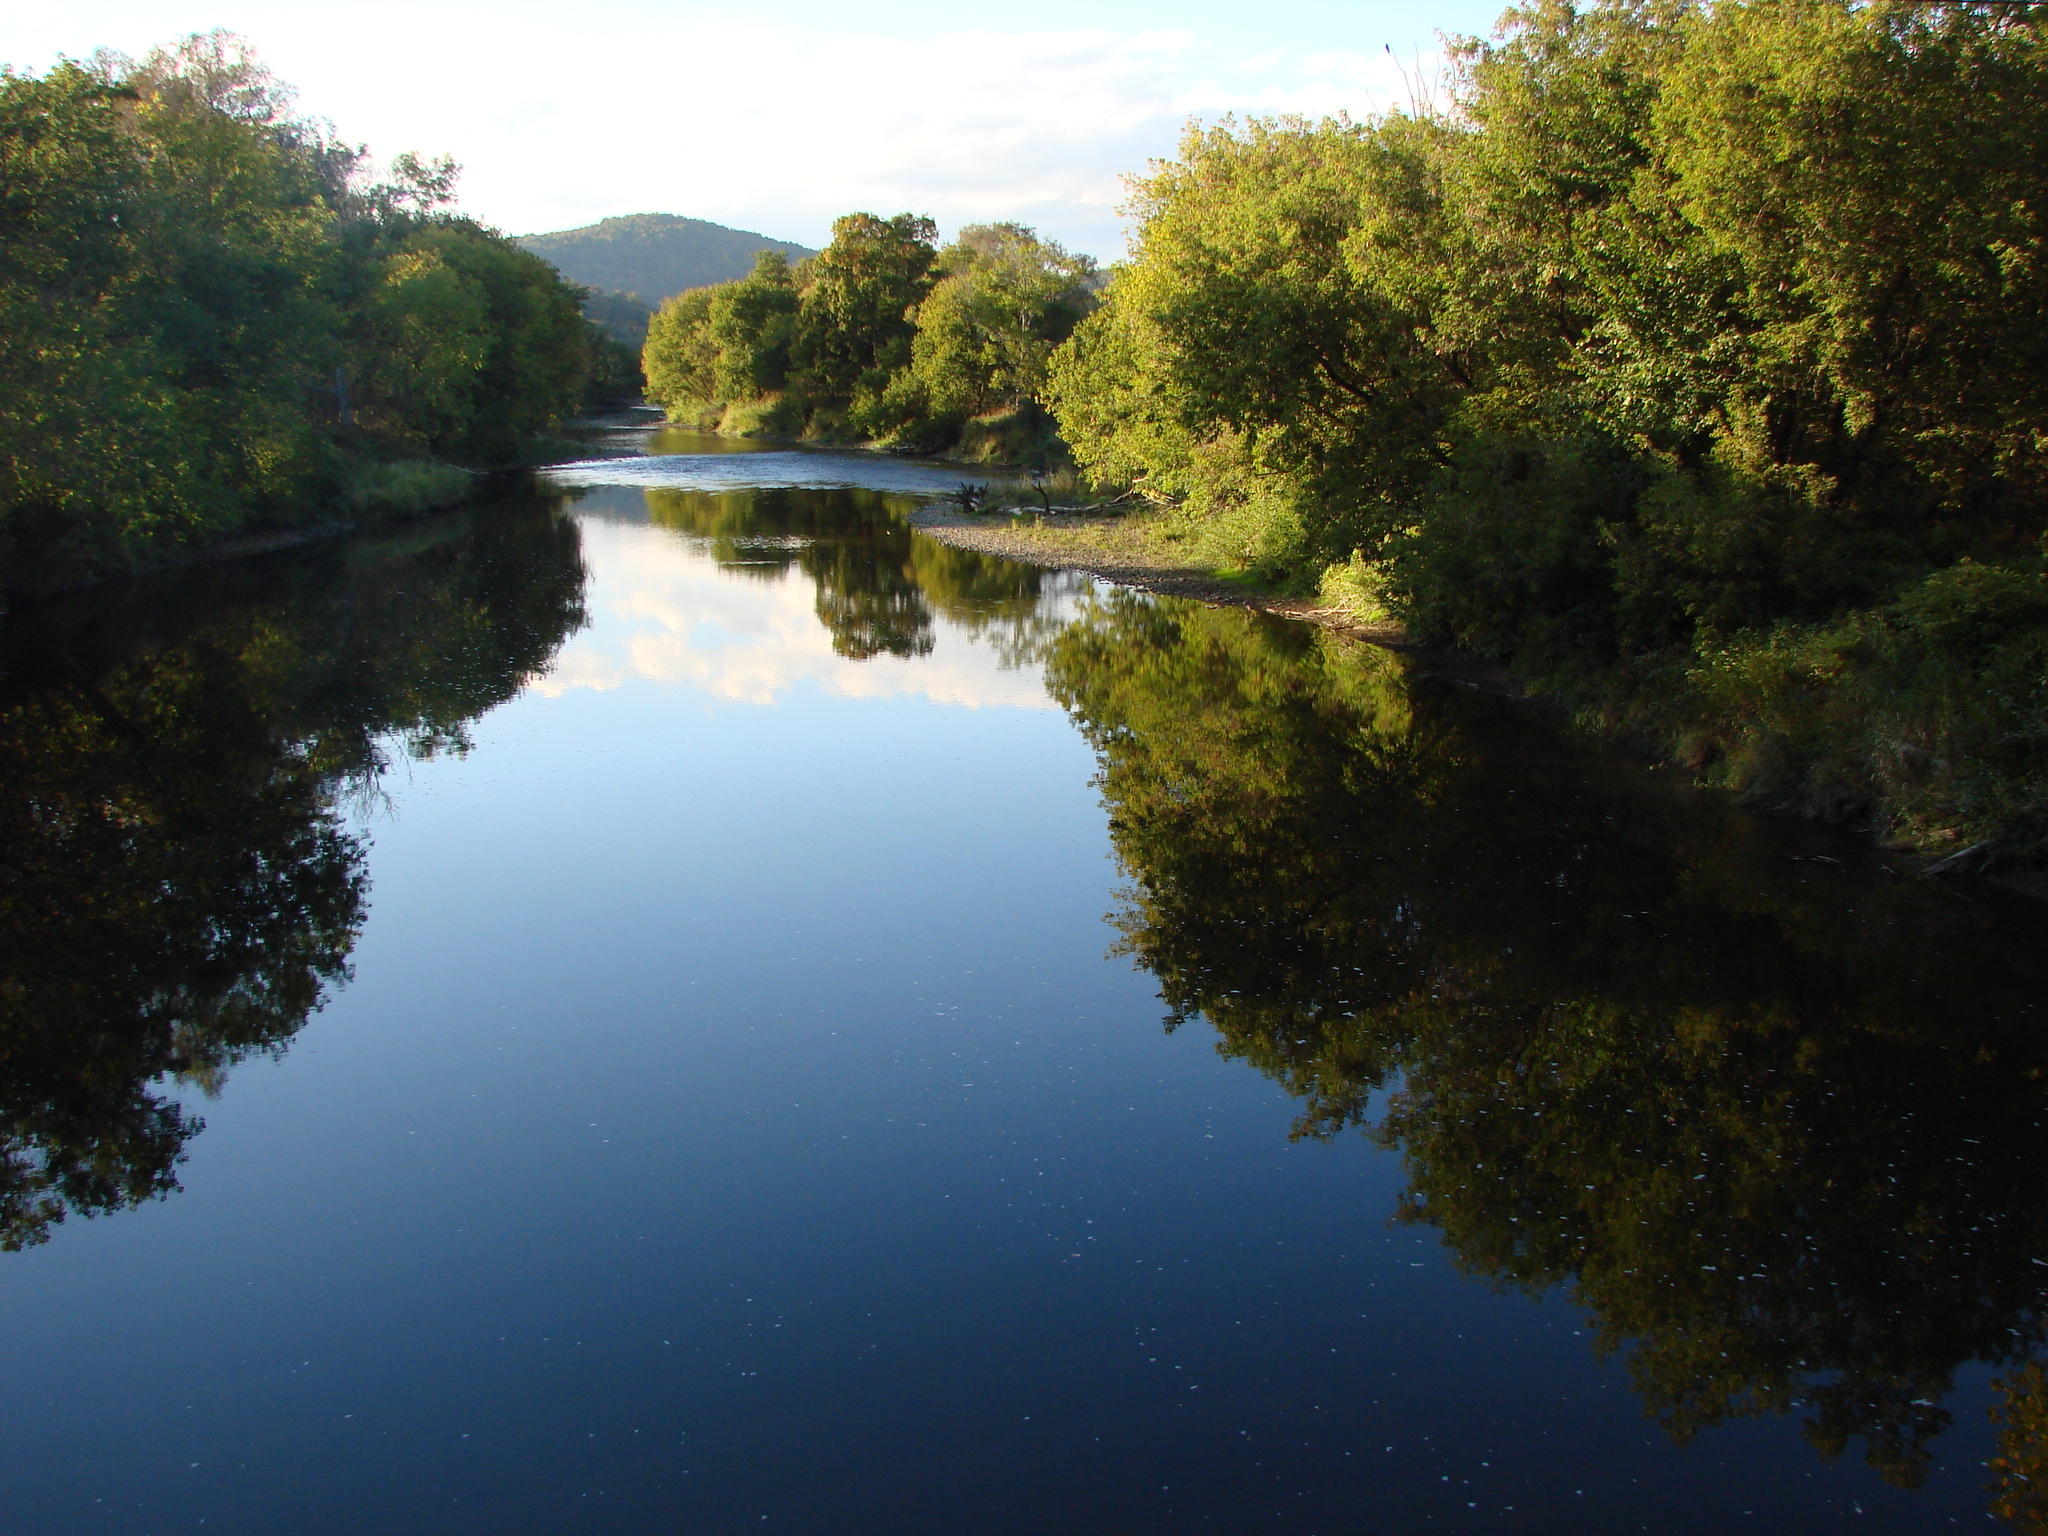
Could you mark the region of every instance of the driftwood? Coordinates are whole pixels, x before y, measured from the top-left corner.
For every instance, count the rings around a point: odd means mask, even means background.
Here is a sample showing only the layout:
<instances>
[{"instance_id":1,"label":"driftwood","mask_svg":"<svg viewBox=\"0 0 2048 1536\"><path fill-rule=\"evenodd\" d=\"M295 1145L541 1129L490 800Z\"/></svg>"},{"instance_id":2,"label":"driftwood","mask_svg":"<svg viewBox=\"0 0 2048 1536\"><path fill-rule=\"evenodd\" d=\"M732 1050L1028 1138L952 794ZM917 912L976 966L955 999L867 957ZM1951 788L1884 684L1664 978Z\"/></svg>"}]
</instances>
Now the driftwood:
<instances>
[{"instance_id":1,"label":"driftwood","mask_svg":"<svg viewBox=\"0 0 2048 1536\"><path fill-rule=\"evenodd\" d=\"M1136 507L1161 504L1134 488L1109 498L1076 504L1055 504L1051 502L1046 476L1043 472L1033 471L1030 488L1037 496L1041 506L1032 509L1028 501L1012 504L992 496L988 483L961 482L956 490L938 499L968 515L1006 513L1013 516L1034 515L1039 517L1086 516L1109 517L1120 516Z\"/></svg>"},{"instance_id":2,"label":"driftwood","mask_svg":"<svg viewBox=\"0 0 2048 1536\"><path fill-rule=\"evenodd\" d=\"M1974 844L1948 856L1925 868L1922 873L1929 876L1976 873L1981 872L1990 862L1991 840Z\"/></svg>"}]
</instances>

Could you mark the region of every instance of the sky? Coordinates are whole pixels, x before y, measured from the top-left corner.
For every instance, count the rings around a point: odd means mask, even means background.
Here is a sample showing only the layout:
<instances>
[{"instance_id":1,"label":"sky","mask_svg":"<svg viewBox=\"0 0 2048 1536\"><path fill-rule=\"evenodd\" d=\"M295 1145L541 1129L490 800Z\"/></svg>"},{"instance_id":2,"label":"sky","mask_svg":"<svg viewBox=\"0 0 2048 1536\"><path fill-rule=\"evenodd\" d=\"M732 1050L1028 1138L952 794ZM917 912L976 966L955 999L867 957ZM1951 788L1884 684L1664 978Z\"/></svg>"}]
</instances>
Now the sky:
<instances>
[{"instance_id":1,"label":"sky","mask_svg":"<svg viewBox=\"0 0 2048 1536\"><path fill-rule=\"evenodd\" d=\"M223 27L247 37L278 76L299 88L299 107L384 158L408 149L460 161L462 209L513 234L564 229L635 211L678 213L821 246L835 215L855 209L930 213L946 232L978 219L1019 219L1079 250L1112 260L1123 250L1122 177L1172 153L1186 122L1225 114L1367 114L1407 99L1410 79L1435 73L1442 33L1488 31L1500 6L1487 0L1279 0L1226 4L1216 0L1044 0L1013 13L919 0L864 6L789 0L770 8L634 0L469 4L368 0L335 8L268 0L62 0L38 6L11 0L0 26L0 63L33 71L104 46L137 55L187 33Z\"/></svg>"}]
</instances>

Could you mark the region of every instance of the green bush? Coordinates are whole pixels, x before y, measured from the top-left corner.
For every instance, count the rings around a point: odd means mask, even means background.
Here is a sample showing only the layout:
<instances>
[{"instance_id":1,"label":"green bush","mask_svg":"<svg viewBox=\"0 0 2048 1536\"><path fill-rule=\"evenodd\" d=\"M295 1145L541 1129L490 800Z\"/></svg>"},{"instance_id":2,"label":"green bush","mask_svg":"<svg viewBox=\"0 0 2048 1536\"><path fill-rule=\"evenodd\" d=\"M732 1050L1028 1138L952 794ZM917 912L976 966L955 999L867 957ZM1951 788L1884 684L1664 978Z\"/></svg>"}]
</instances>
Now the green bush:
<instances>
[{"instance_id":1,"label":"green bush","mask_svg":"<svg viewBox=\"0 0 2048 1536\"><path fill-rule=\"evenodd\" d=\"M577 290L498 233L446 212L456 168L400 155L388 184L365 184L360 153L290 110L291 96L233 36L218 31L132 61L107 54L33 75L0 70L0 588L42 589L90 579L253 527L287 527L324 516L350 494L350 465L364 458L440 456L475 465L511 462L578 404L590 358Z\"/></svg>"},{"instance_id":2,"label":"green bush","mask_svg":"<svg viewBox=\"0 0 2048 1536\"><path fill-rule=\"evenodd\" d=\"M1962 848L1991 842L2002 859L2032 859L2048 853L2048 575L2040 570L1965 561L1927 576L1884 609L1854 614L1827 628L1788 627L1711 651L1693 673L1703 734L1719 754L1716 777L1753 797L1830 814L1881 814L1903 835L1928 846Z\"/></svg>"},{"instance_id":3,"label":"green bush","mask_svg":"<svg viewBox=\"0 0 2048 1536\"><path fill-rule=\"evenodd\" d=\"M1365 122L1250 121L1191 130L1177 159L1136 184L1133 257L1048 367L1047 399L1085 472L1137 484L1177 507L1189 542L1218 560L1305 585L1355 561L1411 630L1499 659L1591 720L1654 741L1762 797L1832 815L1869 815L1937 848L1952 836L1995 841L2004 855L2042 848L2036 549L2048 520L2048 28L2037 9L1820 0L1590 4L1540 0L1508 11L1493 39L1458 43L1450 102Z\"/></svg>"},{"instance_id":4,"label":"green bush","mask_svg":"<svg viewBox=\"0 0 2048 1536\"><path fill-rule=\"evenodd\" d=\"M1093 263L1015 223L968 227L941 252L930 220L906 214L887 219L855 213L839 220L827 249L792 269L778 252L763 252L749 277L670 298L650 324L644 362L649 397L676 421L720 430L951 452L985 463L1063 459L1051 423L1036 403L1050 355L1092 305Z\"/></svg>"}]
</instances>

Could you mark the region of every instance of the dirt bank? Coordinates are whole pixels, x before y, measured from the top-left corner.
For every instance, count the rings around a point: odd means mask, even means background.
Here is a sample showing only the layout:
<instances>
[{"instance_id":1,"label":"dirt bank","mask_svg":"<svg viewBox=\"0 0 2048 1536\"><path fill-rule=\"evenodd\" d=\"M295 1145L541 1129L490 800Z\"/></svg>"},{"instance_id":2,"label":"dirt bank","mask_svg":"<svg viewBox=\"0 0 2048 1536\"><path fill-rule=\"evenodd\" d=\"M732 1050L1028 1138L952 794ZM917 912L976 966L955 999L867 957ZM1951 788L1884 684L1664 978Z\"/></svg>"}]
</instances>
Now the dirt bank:
<instances>
[{"instance_id":1,"label":"dirt bank","mask_svg":"<svg viewBox=\"0 0 2048 1536\"><path fill-rule=\"evenodd\" d=\"M1526 698L1500 667L1414 641L1396 622L1362 623L1346 609L1260 589L1251 583L1228 580L1192 563L1179 563L1135 519L1069 514L1038 522L999 514L967 515L943 503L917 508L910 520L921 531L947 544L1043 567L1082 572L1122 586L1209 603L1255 609L1313 623L1331 631L1416 658L1424 674L1504 697ZM1895 872L1983 878L2038 900L2048 900L2048 868L1977 869L1967 858L1924 849L1910 858L1894 846Z\"/></svg>"},{"instance_id":2,"label":"dirt bank","mask_svg":"<svg viewBox=\"0 0 2048 1536\"><path fill-rule=\"evenodd\" d=\"M1275 593L1248 582L1225 578L1202 566L1177 561L1129 518L1063 514L1038 522L998 514L970 515L942 503L919 506L910 519L920 531L947 544L1047 568L1072 570L1135 589L1214 604L1249 608L1297 619L1372 644L1418 657L1432 674L1502 696L1519 696L1503 669L1414 641L1397 622L1362 622L1346 608L1325 605L1312 598Z\"/></svg>"}]
</instances>

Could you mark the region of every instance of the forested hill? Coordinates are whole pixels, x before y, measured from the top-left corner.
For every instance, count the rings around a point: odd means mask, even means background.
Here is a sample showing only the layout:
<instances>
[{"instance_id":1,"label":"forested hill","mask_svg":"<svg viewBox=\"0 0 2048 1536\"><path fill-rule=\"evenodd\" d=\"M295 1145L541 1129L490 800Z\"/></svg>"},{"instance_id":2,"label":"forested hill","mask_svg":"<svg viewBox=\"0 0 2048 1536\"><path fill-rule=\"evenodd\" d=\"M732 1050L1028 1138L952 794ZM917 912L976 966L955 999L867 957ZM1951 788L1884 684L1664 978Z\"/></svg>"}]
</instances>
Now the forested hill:
<instances>
[{"instance_id":1,"label":"forested hill","mask_svg":"<svg viewBox=\"0 0 2048 1536\"><path fill-rule=\"evenodd\" d=\"M551 262L569 280L602 292L633 293L652 306L675 293L741 278L751 270L757 252L773 249L794 263L816 253L803 246L705 221L668 214L652 213L613 217L583 228L518 237L519 245Z\"/></svg>"}]
</instances>

